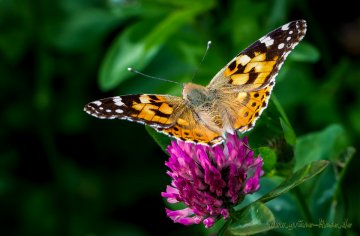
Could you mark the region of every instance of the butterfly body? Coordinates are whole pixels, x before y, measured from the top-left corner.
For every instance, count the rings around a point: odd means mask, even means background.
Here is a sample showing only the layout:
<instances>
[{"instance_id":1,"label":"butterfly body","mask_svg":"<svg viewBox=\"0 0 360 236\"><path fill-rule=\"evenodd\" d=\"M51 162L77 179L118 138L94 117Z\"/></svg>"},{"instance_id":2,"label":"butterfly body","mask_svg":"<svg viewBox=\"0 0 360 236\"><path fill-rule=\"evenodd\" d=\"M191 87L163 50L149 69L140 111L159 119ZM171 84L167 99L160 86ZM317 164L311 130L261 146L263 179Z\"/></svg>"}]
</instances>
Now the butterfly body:
<instances>
[{"instance_id":1,"label":"butterfly body","mask_svg":"<svg viewBox=\"0 0 360 236\"><path fill-rule=\"evenodd\" d=\"M184 85L183 92L183 98L187 103L188 101L189 105L194 107L201 106L210 102L214 99L215 92L211 91L205 87L200 85L191 83L188 83Z\"/></svg>"},{"instance_id":2,"label":"butterfly body","mask_svg":"<svg viewBox=\"0 0 360 236\"><path fill-rule=\"evenodd\" d=\"M210 145L215 145L222 142L227 133L232 133L236 131L245 132L251 129L267 105L273 87L275 83L275 78L286 57L304 36L306 31L306 21L299 20L288 23L264 36L240 53L216 74L207 86L190 83L184 84L182 97L167 95L145 94L127 95L101 99L87 104L84 109L88 113L98 118L114 119L115 118L128 120L146 124L154 128L158 131L184 141Z\"/></svg>"}]
</instances>

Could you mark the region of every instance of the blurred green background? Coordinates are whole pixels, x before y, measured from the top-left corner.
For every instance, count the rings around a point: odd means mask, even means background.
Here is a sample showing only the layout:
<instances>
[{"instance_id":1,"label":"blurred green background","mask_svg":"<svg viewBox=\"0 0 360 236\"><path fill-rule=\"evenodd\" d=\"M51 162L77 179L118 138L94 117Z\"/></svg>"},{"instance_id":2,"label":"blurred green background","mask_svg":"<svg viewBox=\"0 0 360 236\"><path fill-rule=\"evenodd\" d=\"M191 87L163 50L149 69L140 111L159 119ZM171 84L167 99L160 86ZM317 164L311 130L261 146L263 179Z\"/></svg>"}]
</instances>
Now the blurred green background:
<instances>
[{"instance_id":1,"label":"blurred green background","mask_svg":"<svg viewBox=\"0 0 360 236\"><path fill-rule=\"evenodd\" d=\"M308 21L308 31L304 40L288 58L279 74L274 92L286 112L297 136L321 130L336 122L344 128L349 143L358 148L360 140L360 15L352 0L344 0L336 4L330 4L326 1L296 1L276 0L270 1L230 0L226 1L104 0L0 0L0 94L1 98L0 161L0 235L203 235L207 233L202 226L185 227L171 222L165 215L165 204L160 194L170 182L164 164L167 157L147 133L142 125L116 120L98 120L83 113L83 106L90 101L110 96L137 93L168 93L181 96L181 86L140 77L128 72L126 68L131 66L148 74L181 82L190 81L201 59L208 39L214 43L193 82L205 84L231 59L248 45L270 31L291 20L304 19ZM341 191L344 198L345 217L354 225L343 234L360 234L359 200L360 196L358 178L359 159L355 156L343 181ZM266 124L268 115L266 111L258 124Z\"/></svg>"}]
</instances>

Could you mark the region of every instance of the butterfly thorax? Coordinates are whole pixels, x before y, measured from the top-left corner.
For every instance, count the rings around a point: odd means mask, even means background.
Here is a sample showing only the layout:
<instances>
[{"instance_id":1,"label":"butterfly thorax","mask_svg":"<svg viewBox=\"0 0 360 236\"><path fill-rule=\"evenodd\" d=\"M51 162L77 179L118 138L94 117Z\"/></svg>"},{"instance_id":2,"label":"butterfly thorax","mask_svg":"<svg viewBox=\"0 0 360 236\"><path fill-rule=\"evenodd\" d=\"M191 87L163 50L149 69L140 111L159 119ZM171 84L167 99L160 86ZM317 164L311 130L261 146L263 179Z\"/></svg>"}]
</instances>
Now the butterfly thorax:
<instances>
[{"instance_id":1,"label":"butterfly thorax","mask_svg":"<svg viewBox=\"0 0 360 236\"><path fill-rule=\"evenodd\" d=\"M223 133L223 117L218 109L216 100L217 94L215 90L211 90L206 87L192 83L188 83L184 85L183 93L183 97L187 104L190 109L196 114L194 118L201 122L205 124L214 131L219 133Z\"/></svg>"},{"instance_id":2,"label":"butterfly thorax","mask_svg":"<svg viewBox=\"0 0 360 236\"><path fill-rule=\"evenodd\" d=\"M184 85L183 92L183 97L185 101L187 101L190 106L195 107L199 107L211 102L214 100L214 94L209 91L206 87L199 85L191 83L188 83Z\"/></svg>"}]
</instances>

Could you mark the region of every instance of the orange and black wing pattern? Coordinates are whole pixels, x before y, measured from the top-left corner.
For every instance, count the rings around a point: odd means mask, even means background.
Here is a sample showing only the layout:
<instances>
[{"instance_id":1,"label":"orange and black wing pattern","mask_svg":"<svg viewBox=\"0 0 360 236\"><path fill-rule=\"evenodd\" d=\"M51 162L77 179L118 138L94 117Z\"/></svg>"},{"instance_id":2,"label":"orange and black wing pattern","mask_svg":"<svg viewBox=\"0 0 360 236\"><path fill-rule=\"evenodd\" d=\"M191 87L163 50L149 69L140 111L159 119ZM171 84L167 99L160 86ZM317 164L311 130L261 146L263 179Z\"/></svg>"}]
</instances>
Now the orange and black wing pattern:
<instances>
[{"instance_id":1,"label":"orange and black wing pattern","mask_svg":"<svg viewBox=\"0 0 360 236\"><path fill-rule=\"evenodd\" d=\"M89 114L95 117L103 119L124 119L141 123L143 123L156 128L164 128L172 126L176 121L177 116L181 113L183 99L179 97L167 95L165 95L137 94L139 95L129 95L119 96L101 99L87 104L83 110Z\"/></svg>"},{"instance_id":2,"label":"orange and black wing pattern","mask_svg":"<svg viewBox=\"0 0 360 236\"><path fill-rule=\"evenodd\" d=\"M227 108L228 113L234 118L232 128L241 132L249 130L254 126L256 121L267 106L273 87L275 84L275 79L283 63L288 55L302 39L306 32L306 23L303 19L285 24L259 39L246 49L240 53L217 74L210 83L208 87L220 91L221 96L218 102Z\"/></svg>"},{"instance_id":3,"label":"orange and black wing pattern","mask_svg":"<svg viewBox=\"0 0 360 236\"><path fill-rule=\"evenodd\" d=\"M182 98L168 95L160 95L141 94L137 95L129 95L112 97L98 100L87 104L84 109L87 113L95 117L103 119L124 119L148 125L165 134L183 141L188 141L196 143L209 144L216 144L222 140L221 133L212 130L207 127L205 123L200 121L194 112L191 111L189 107L186 106Z\"/></svg>"},{"instance_id":4,"label":"orange and black wing pattern","mask_svg":"<svg viewBox=\"0 0 360 236\"><path fill-rule=\"evenodd\" d=\"M288 55L302 39L306 32L306 21L302 20L296 20L288 23L278 28L259 39L247 48L241 52L221 70L214 77L208 86L210 88L217 88L226 87L230 85L237 86L241 86L243 91L255 90L263 87L275 81L275 78L283 63Z\"/></svg>"},{"instance_id":5,"label":"orange and black wing pattern","mask_svg":"<svg viewBox=\"0 0 360 236\"><path fill-rule=\"evenodd\" d=\"M167 128L155 128L160 132L164 133L170 136L178 139L183 141L196 143L208 145L215 145L221 143L223 140L222 133L216 126L210 125L207 121L201 120L197 113L193 111L189 107L185 107L181 114L177 118L175 123L171 127Z\"/></svg>"}]
</instances>

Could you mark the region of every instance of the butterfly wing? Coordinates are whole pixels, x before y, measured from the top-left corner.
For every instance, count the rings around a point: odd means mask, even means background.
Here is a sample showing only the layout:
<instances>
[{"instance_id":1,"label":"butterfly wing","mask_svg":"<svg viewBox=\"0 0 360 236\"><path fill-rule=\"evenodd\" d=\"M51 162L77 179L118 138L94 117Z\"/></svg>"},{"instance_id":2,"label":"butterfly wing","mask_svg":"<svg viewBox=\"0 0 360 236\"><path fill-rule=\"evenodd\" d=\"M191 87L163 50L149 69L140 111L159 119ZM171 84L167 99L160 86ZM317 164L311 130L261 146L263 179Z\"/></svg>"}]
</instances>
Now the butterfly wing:
<instances>
[{"instance_id":1,"label":"butterfly wing","mask_svg":"<svg viewBox=\"0 0 360 236\"><path fill-rule=\"evenodd\" d=\"M88 103L84 108L85 112L98 118L107 119L124 119L148 125L154 128L158 131L180 140L211 145L219 143L222 141L221 133L210 129L206 126L206 122L202 121L189 107L187 107L183 99L179 97L166 95L137 94L139 95L129 95L112 97L103 99Z\"/></svg>"},{"instance_id":2,"label":"butterfly wing","mask_svg":"<svg viewBox=\"0 0 360 236\"><path fill-rule=\"evenodd\" d=\"M304 36L306 31L306 23L303 19L285 24L259 39L246 49L240 53L221 70L215 76L207 87L211 90L215 90L220 94L219 107L225 107L233 130L238 130L244 132L252 128L258 118L266 107L273 87L275 83L275 78L287 56L301 40Z\"/></svg>"},{"instance_id":3,"label":"butterfly wing","mask_svg":"<svg viewBox=\"0 0 360 236\"><path fill-rule=\"evenodd\" d=\"M174 125L168 128L155 128L160 132L164 133L170 136L178 139L183 141L203 144L210 145L215 145L220 143L223 141L222 134L221 130L216 128L217 127L209 124L209 120L203 120L204 117L200 118L197 112L193 111L190 107L184 106L184 109L180 116L178 116Z\"/></svg>"},{"instance_id":4,"label":"butterfly wing","mask_svg":"<svg viewBox=\"0 0 360 236\"><path fill-rule=\"evenodd\" d=\"M163 128L172 126L176 121L178 115L182 113L183 105L183 99L179 97L166 95L137 94L139 95L129 95L112 97L103 99L88 103L84 108L84 111L93 116L104 119L125 119L139 123L143 123L156 128L162 127Z\"/></svg>"},{"instance_id":5,"label":"butterfly wing","mask_svg":"<svg viewBox=\"0 0 360 236\"><path fill-rule=\"evenodd\" d=\"M209 84L207 88L215 88L226 87L230 85L235 86L241 86L243 89L252 90L263 87L268 84L274 81L276 76L287 56L301 40L304 36L306 32L306 21L302 20L298 20L286 24L269 33L258 40L241 52L223 68L216 74Z\"/></svg>"},{"instance_id":6,"label":"butterfly wing","mask_svg":"<svg viewBox=\"0 0 360 236\"><path fill-rule=\"evenodd\" d=\"M167 95L151 95L145 94L120 96L98 100L87 104L84 109L89 114L99 118L117 119L125 119L146 124L153 127L158 131L181 140L211 145L217 144L223 141L222 135L224 130L238 130L244 132L252 128L256 120L267 105L273 87L275 83L275 78L286 57L304 36L306 29L306 21L301 20L291 22L273 31L261 38L239 54L215 75L207 87L216 98L213 102L211 109L204 109L187 105L183 98Z\"/></svg>"}]
</instances>

